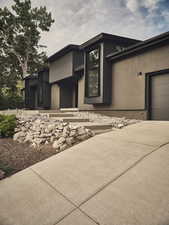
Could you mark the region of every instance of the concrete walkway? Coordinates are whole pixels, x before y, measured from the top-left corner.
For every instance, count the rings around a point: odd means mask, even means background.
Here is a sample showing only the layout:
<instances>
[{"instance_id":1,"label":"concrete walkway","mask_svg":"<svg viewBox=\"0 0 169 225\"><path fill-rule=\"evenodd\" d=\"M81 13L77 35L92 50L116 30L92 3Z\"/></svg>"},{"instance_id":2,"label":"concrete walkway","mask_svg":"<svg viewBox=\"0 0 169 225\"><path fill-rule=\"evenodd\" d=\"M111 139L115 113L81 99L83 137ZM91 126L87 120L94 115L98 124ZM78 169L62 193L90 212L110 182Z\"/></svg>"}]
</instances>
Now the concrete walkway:
<instances>
[{"instance_id":1,"label":"concrete walkway","mask_svg":"<svg viewBox=\"0 0 169 225\"><path fill-rule=\"evenodd\" d=\"M39 163L0 182L0 225L94 225L98 224L103 225L169 225L169 122L158 122L146 121L133 125L129 126L120 130L98 135L59 154Z\"/></svg>"}]
</instances>

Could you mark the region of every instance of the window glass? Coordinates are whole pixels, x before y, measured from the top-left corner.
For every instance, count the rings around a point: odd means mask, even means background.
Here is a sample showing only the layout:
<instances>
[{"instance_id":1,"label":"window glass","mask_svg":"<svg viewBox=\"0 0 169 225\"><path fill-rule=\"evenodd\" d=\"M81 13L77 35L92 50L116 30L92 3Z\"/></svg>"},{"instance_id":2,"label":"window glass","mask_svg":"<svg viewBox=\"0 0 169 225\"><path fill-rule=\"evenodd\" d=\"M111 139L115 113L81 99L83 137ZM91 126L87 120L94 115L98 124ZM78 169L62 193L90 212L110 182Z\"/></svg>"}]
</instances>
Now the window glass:
<instances>
[{"instance_id":1,"label":"window glass","mask_svg":"<svg viewBox=\"0 0 169 225\"><path fill-rule=\"evenodd\" d=\"M88 73L88 96L91 97L98 96L99 94L99 81L98 70L94 69L96 70L89 70Z\"/></svg>"},{"instance_id":2,"label":"window glass","mask_svg":"<svg viewBox=\"0 0 169 225\"><path fill-rule=\"evenodd\" d=\"M91 67L95 65L98 65L99 57L99 49L95 49L89 52L89 57L88 55L89 59L89 66L91 66Z\"/></svg>"},{"instance_id":3,"label":"window glass","mask_svg":"<svg viewBox=\"0 0 169 225\"><path fill-rule=\"evenodd\" d=\"M97 48L87 53L87 61L86 82L86 96L89 97L95 97L99 96L100 92L100 58L100 53L99 48Z\"/></svg>"}]
</instances>

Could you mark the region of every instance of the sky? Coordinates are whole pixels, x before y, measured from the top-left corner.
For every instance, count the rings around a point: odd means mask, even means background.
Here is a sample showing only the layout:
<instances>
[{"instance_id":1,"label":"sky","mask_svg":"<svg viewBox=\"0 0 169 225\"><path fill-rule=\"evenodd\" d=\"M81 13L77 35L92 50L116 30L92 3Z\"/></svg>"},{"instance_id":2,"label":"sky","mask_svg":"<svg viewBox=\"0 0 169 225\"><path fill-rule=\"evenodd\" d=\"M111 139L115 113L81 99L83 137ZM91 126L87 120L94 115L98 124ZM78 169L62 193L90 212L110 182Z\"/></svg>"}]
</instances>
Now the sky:
<instances>
[{"instance_id":1,"label":"sky","mask_svg":"<svg viewBox=\"0 0 169 225\"><path fill-rule=\"evenodd\" d=\"M138 39L143 40L150 38L164 32L169 31L169 0L32 0L32 6L46 6L49 12L50 10L55 21L49 32L42 34L41 43L47 46L46 50L48 55L49 56L68 44L81 44L86 41L102 32ZM13 0L0 0L0 7L9 6L12 4Z\"/></svg>"}]
</instances>

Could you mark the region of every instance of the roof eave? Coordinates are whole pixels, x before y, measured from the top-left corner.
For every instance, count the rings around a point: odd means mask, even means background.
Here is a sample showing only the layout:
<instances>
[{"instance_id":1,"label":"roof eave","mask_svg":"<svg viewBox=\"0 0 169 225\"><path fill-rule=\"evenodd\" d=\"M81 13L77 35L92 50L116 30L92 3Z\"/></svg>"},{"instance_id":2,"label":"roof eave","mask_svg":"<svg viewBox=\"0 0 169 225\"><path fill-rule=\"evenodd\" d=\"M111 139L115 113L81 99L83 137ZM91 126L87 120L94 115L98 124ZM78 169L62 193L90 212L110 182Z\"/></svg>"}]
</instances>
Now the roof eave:
<instances>
[{"instance_id":1,"label":"roof eave","mask_svg":"<svg viewBox=\"0 0 169 225\"><path fill-rule=\"evenodd\" d=\"M161 43L165 42L169 40L169 32L165 33L167 35L160 35L158 36L147 40L127 48L127 49L121 51L114 54L110 54L105 57L110 61L120 59L124 57L126 57L136 53L142 50L145 50L146 48L154 46Z\"/></svg>"},{"instance_id":2,"label":"roof eave","mask_svg":"<svg viewBox=\"0 0 169 225\"><path fill-rule=\"evenodd\" d=\"M56 60L56 59L61 57L62 56L63 56L68 53L75 50L80 50L80 46L78 45L77 45L72 44L68 45L63 48L54 54L49 57L48 56L47 62L52 62Z\"/></svg>"},{"instance_id":3,"label":"roof eave","mask_svg":"<svg viewBox=\"0 0 169 225\"><path fill-rule=\"evenodd\" d=\"M141 42L141 40L134 39L130 38L127 38L122 36L114 35L106 33L100 33L100 34L94 37L81 45L81 48L85 49L86 48L87 48L92 45L97 44L99 42L106 40L113 40L113 38L115 42L116 40L126 42L124 41L129 42Z\"/></svg>"}]
</instances>

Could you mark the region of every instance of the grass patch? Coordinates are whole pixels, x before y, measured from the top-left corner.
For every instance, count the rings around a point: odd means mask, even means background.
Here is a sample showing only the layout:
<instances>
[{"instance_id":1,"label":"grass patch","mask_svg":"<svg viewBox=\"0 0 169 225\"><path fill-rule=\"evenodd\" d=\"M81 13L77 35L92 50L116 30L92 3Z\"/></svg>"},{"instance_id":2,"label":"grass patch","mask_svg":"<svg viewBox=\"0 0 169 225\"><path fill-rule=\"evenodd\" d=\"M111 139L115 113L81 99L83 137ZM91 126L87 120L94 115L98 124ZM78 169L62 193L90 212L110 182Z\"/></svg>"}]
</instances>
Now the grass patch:
<instances>
[{"instance_id":1,"label":"grass patch","mask_svg":"<svg viewBox=\"0 0 169 225\"><path fill-rule=\"evenodd\" d=\"M9 176L15 172L16 170L8 166L6 166L1 163L0 164L0 168L4 173L5 171L5 176Z\"/></svg>"}]
</instances>

